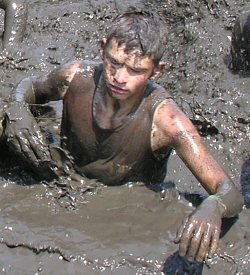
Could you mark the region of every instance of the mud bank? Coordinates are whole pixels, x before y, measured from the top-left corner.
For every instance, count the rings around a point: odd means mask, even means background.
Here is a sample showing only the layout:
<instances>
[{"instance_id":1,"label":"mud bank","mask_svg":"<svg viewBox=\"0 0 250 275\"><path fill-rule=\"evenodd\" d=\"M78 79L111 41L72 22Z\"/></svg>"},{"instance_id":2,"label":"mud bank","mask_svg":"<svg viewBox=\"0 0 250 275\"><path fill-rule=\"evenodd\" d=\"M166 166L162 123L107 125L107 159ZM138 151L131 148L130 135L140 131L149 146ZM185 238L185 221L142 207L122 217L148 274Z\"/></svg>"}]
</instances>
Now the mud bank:
<instances>
[{"instance_id":1,"label":"mud bank","mask_svg":"<svg viewBox=\"0 0 250 275\"><path fill-rule=\"evenodd\" d=\"M194 208L187 200L169 194L166 199L162 199L161 195L150 190L144 186L102 187L75 200L77 189L64 194L64 189L37 183L22 170L20 164L16 163L10 170L8 165L1 166L0 205L1 214L0 223L1 238L0 243L0 273L5 274L163 274L175 274L178 266L180 274L248 274L250 266L250 234L249 209L244 209L237 220L224 221L224 234L218 254L203 265L190 265L176 257L178 248L173 242L176 230L184 217ZM29 75L44 75L58 65L74 59L99 59L99 40L104 36L105 30L118 10L124 9L129 2L140 6L147 5L159 11L169 28L169 44L164 59L168 63L164 73L159 82L171 91L176 100L197 126L209 149L222 165L237 185L244 192L247 207L250 203L249 162L249 141L250 137L249 120L249 97L250 77L243 74L233 73L227 68L230 61L230 37L235 18L243 11L250 10L250 6L247 0L207 1L178 1L174 0L164 1L110 1L106 0L72 1L28 0L29 8L27 30L23 41L19 46L0 52L0 95L2 101L7 100L10 92L20 80ZM204 194L206 193L174 153L168 166L168 181L174 183L180 191ZM60 106L54 106L55 114L48 120L41 119L42 126L60 121ZM6 164L6 156L0 155L1 162ZM4 25L0 20L0 28Z\"/></svg>"}]
</instances>

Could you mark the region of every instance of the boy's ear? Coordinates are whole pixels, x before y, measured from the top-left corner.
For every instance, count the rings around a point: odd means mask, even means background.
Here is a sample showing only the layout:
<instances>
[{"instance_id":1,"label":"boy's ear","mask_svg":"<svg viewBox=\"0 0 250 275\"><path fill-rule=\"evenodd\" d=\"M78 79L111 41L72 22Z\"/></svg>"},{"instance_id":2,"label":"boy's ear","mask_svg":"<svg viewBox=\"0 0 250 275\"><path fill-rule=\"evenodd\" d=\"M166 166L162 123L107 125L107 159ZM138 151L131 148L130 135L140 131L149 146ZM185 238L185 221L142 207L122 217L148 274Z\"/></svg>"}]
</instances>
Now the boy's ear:
<instances>
[{"instance_id":1,"label":"boy's ear","mask_svg":"<svg viewBox=\"0 0 250 275\"><path fill-rule=\"evenodd\" d=\"M101 42L100 40L101 47L100 51L101 57L103 54L103 53L105 46L107 43L107 39L106 38L102 38Z\"/></svg>"},{"instance_id":2,"label":"boy's ear","mask_svg":"<svg viewBox=\"0 0 250 275\"><path fill-rule=\"evenodd\" d=\"M162 74L162 72L166 65L166 62L160 61L158 65L154 68L153 75L152 73L151 79L155 79L159 78Z\"/></svg>"}]
</instances>

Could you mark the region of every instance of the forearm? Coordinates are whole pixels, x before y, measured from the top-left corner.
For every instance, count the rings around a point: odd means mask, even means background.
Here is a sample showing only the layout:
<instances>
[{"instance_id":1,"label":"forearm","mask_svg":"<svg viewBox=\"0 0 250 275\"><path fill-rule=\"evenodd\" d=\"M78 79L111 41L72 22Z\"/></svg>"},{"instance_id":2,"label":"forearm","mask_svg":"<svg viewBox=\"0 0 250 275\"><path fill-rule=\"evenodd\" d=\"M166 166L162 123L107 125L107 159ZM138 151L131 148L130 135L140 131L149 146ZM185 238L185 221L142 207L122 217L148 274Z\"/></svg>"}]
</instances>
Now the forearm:
<instances>
[{"instance_id":1,"label":"forearm","mask_svg":"<svg viewBox=\"0 0 250 275\"><path fill-rule=\"evenodd\" d=\"M217 162L206 150L203 144L199 146L203 149L197 151L197 158L192 160L192 156L196 155L194 151L193 154L186 154L182 152L179 152L180 158L181 156L187 166L192 172L197 179L202 185L205 189L210 195L207 199L213 199L217 201L219 206L221 209L221 213L223 217L233 217L241 211L243 204L243 196L233 183L225 172Z\"/></svg>"},{"instance_id":2,"label":"forearm","mask_svg":"<svg viewBox=\"0 0 250 275\"><path fill-rule=\"evenodd\" d=\"M22 80L15 89L12 93L12 100L21 102L25 102L31 104L42 104L46 103L50 101L55 101L62 100L68 90L70 83L78 69L80 65L79 61L74 61L58 67L58 68L46 75L42 76L31 76Z\"/></svg>"},{"instance_id":3,"label":"forearm","mask_svg":"<svg viewBox=\"0 0 250 275\"><path fill-rule=\"evenodd\" d=\"M49 81L47 81L47 76L31 76L22 80L17 86L12 93L11 97L11 101L22 102L30 104L43 104L48 102L52 100L58 100L57 96L53 94L53 91L51 91L51 86Z\"/></svg>"}]
</instances>

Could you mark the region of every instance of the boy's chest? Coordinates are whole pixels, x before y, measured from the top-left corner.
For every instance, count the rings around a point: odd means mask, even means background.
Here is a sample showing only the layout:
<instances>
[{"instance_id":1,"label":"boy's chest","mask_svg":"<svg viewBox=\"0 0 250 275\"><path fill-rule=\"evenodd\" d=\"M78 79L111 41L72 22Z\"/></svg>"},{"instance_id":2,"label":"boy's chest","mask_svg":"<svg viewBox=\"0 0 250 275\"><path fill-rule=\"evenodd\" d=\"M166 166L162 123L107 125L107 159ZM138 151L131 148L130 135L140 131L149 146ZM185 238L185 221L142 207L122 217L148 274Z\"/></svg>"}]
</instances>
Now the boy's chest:
<instances>
[{"instance_id":1,"label":"boy's chest","mask_svg":"<svg viewBox=\"0 0 250 275\"><path fill-rule=\"evenodd\" d=\"M83 100L83 97L70 99L64 102L64 109L62 125L62 133L64 137L66 146L77 159L86 159L82 162L92 161L98 158L105 159L111 158L116 155L119 155L121 159L133 159L144 152L150 150L150 135L151 123L147 112L140 113L135 116L123 117L119 122L119 118L115 120L118 125L110 125L114 121L110 115L105 113L99 112L97 116L93 116L93 103L92 98L85 95ZM104 126L108 126L106 130Z\"/></svg>"}]
</instances>

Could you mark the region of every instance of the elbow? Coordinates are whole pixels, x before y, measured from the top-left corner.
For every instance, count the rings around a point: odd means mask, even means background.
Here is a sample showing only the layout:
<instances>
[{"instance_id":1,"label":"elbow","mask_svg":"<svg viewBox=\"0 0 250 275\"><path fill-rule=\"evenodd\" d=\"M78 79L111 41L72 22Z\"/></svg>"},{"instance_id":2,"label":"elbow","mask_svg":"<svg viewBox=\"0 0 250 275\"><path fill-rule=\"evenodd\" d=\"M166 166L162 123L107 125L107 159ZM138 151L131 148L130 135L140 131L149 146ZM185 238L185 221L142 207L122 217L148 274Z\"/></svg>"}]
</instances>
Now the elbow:
<instances>
[{"instance_id":1,"label":"elbow","mask_svg":"<svg viewBox=\"0 0 250 275\"><path fill-rule=\"evenodd\" d=\"M24 79L17 85L17 86L15 90L13 91L12 96L12 100L14 101L21 102L25 102L29 104L35 103L35 94L33 84L33 77L29 77Z\"/></svg>"}]
</instances>

